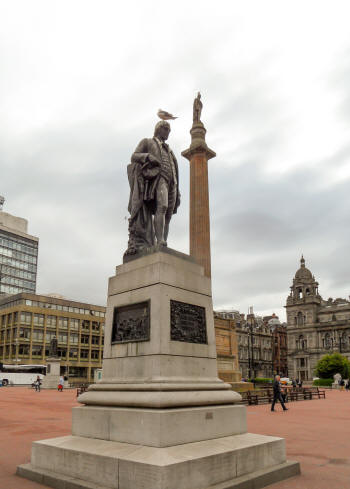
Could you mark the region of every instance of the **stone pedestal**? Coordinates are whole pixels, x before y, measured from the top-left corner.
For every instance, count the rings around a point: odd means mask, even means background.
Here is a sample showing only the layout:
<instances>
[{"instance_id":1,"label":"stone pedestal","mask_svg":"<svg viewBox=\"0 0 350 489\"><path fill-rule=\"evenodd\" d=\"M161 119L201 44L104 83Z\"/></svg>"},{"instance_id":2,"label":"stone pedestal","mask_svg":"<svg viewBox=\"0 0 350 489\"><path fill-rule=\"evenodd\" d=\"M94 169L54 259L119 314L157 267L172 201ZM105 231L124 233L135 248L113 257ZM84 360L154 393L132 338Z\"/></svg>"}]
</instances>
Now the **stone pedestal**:
<instances>
[{"instance_id":1,"label":"stone pedestal","mask_svg":"<svg viewBox=\"0 0 350 489\"><path fill-rule=\"evenodd\" d=\"M72 436L33 442L31 463L18 468L18 474L54 487L81 489L200 489L257 488L299 473L299 463L286 461L284 439L246 433L246 408L239 403L242 397L217 377L216 354L210 279L204 275L204 270L187 256L167 249L148 254L118 267L109 283L102 381L92 385L78 399L84 406L73 408Z\"/></svg>"},{"instance_id":2,"label":"stone pedestal","mask_svg":"<svg viewBox=\"0 0 350 489\"><path fill-rule=\"evenodd\" d=\"M60 359L57 357L47 357L46 359L47 365L47 369L45 377L43 378L41 388L44 389L57 389L60 377Z\"/></svg>"}]
</instances>

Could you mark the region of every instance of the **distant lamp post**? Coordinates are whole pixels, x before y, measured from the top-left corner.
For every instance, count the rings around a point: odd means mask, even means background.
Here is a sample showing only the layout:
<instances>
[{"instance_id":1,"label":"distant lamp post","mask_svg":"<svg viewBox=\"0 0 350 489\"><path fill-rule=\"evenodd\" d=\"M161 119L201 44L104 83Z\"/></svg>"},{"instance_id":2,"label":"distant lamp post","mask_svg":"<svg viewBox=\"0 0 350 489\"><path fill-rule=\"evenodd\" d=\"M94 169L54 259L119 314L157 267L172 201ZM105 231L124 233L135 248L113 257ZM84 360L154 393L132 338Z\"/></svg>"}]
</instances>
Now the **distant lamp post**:
<instances>
[{"instance_id":1,"label":"distant lamp post","mask_svg":"<svg viewBox=\"0 0 350 489\"><path fill-rule=\"evenodd\" d=\"M249 312L247 316L248 334L248 363L249 373L249 377L251 380L254 374L254 357L253 340L253 336L254 328L253 330L254 323L254 319L253 306L249 307Z\"/></svg>"}]
</instances>

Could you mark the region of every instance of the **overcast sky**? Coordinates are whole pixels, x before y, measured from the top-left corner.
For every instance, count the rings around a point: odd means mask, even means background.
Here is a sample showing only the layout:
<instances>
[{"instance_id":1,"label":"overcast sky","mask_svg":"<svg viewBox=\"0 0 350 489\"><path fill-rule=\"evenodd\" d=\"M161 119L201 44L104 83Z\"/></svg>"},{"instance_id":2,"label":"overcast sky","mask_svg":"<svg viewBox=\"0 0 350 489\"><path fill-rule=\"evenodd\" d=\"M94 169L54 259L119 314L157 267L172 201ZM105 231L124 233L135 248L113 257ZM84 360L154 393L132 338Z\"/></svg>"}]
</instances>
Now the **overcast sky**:
<instances>
[{"instance_id":1,"label":"overcast sky","mask_svg":"<svg viewBox=\"0 0 350 489\"><path fill-rule=\"evenodd\" d=\"M5 211L29 219L29 233L40 237L38 293L59 293L69 298L105 305L108 276L113 275L115 265L120 264L127 244L128 190L126 167L140 138L152 136L158 107L180 116L173 122L169 142L179 160L182 205L171 223L169 246L188 254L189 166L179 153L189 146L193 98L200 89L204 106L201 117L207 128L207 143L218 155L209 162L213 296L215 308L234 308L246 313L251 304L260 315L275 312L285 319L283 307L302 253L319 283L322 297L346 297L350 294L349 227L350 195L350 5L348 1L204 1L148 2L14 0L0 4L0 193L6 197Z\"/></svg>"}]
</instances>

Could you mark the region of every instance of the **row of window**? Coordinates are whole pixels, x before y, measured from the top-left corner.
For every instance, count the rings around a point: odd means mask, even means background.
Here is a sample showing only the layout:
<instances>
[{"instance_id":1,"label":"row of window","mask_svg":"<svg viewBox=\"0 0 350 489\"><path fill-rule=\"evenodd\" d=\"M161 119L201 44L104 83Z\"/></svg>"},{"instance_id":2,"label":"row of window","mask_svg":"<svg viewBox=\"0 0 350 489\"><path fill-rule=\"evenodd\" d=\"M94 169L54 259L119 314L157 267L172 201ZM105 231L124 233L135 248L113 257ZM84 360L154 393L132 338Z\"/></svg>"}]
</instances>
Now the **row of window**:
<instances>
[{"instance_id":1,"label":"row of window","mask_svg":"<svg viewBox=\"0 0 350 489\"><path fill-rule=\"evenodd\" d=\"M7 257L13 258L17 260L34 264L37 264L37 257L32 255L28 255L28 254L6 248L0 246L0 254Z\"/></svg>"},{"instance_id":2,"label":"row of window","mask_svg":"<svg viewBox=\"0 0 350 489\"><path fill-rule=\"evenodd\" d=\"M31 281L23 280L22 279L13 277L3 274L2 277L1 284L12 285L16 286L21 288L30 290L31 292L35 292L35 281Z\"/></svg>"},{"instance_id":3,"label":"row of window","mask_svg":"<svg viewBox=\"0 0 350 489\"><path fill-rule=\"evenodd\" d=\"M66 358L68 353L70 359L78 360L79 356L78 348L58 348L57 353L58 357L62 358ZM102 352L100 354L100 350L80 349L80 359L87 359L98 360L101 358ZM49 356L50 350L46 345L45 349L43 345L32 345L31 352L32 350L32 357L43 356L43 352L45 352L45 356ZM18 356L30 356L30 345L26 344L20 344L18 347ZM8 344L6 347L0 346L0 359L4 354L7 358L10 354L10 348Z\"/></svg>"},{"instance_id":4,"label":"row of window","mask_svg":"<svg viewBox=\"0 0 350 489\"><path fill-rule=\"evenodd\" d=\"M71 330L78 330L79 328L80 320L76 318L70 318L51 315L47 315L22 311L19 316L17 312L1 316L1 320L0 324L2 328L8 325L18 322L18 317L20 317L21 324L25 324L32 325L30 324L44 326L46 316L46 326L51 327L56 327L57 325L61 328L68 329L68 324ZM101 323L97 321L81 320L81 328L90 331L90 322L91 324L91 328L93 332L99 332L104 323Z\"/></svg>"},{"instance_id":5,"label":"row of window","mask_svg":"<svg viewBox=\"0 0 350 489\"><path fill-rule=\"evenodd\" d=\"M272 352L268 350L265 350L261 351L257 349L253 349L253 359L258 360L264 360L268 361L272 359ZM243 349L239 349L239 358L242 359L248 359L249 357L249 349L247 348L241 348Z\"/></svg>"},{"instance_id":6,"label":"row of window","mask_svg":"<svg viewBox=\"0 0 350 489\"><path fill-rule=\"evenodd\" d=\"M56 337L56 331L46 331L45 336L46 342L50 342L55 336L59 343L67 343L69 338L70 343L79 343L79 334L75 333L70 333L59 331ZM23 338L29 340L32 338L33 341L43 341L44 337L44 331L40 329L33 329L33 330L24 327L20 327L18 331L18 338ZM81 343L85 344L89 344L91 339L91 344L96 345L100 345L100 336L92 335L87 335L81 334L80 339ZM11 330L2 330L0 333L0 341L10 341L11 337ZM15 340L17 337L17 328L13 328L12 333L12 340ZM101 339L103 345L103 336Z\"/></svg>"},{"instance_id":7,"label":"row of window","mask_svg":"<svg viewBox=\"0 0 350 489\"><path fill-rule=\"evenodd\" d=\"M0 230L0 246L1 246L22 252L27 253L34 255L37 255L37 251L38 247L37 243L30 244L26 241L25 240L18 237L12 237L10 238L2 232Z\"/></svg>"},{"instance_id":8,"label":"row of window","mask_svg":"<svg viewBox=\"0 0 350 489\"><path fill-rule=\"evenodd\" d=\"M14 267L20 269L35 272L37 268L35 264L31 263L22 262L6 256L2 255L0 255L0 263L6 265Z\"/></svg>"},{"instance_id":9,"label":"row of window","mask_svg":"<svg viewBox=\"0 0 350 489\"><path fill-rule=\"evenodd\" d=\"M31 288L19 287L11 285L1 284L0 289L0 290L2 293L11 294L17 294L21 292L26 292L31 293L35 292L35 288L33 289Z\"/></svg>"},{"instance_id":10,"label":"row of window","mask_svg":"<svg viewBox=\"0 0 350 489\"><path fill-rule=\"evenodd\" d=\"M27 299L19 299L14 301L10 300L5 303L0 305L0 309L2 309L19 305L24 305L43 308L46 309L50 309L62 311L67 312L71 312L79 314L91 315L97 317L105 317L105 311L99 311L88 309L69 306L58 304L53 304L45 302L39 301L35 301Z\"/></svg>"},{"instance_id":11,"label":"row of window","mask_svg":"<svg viewBox=\"0 0 350 489\"><path fill-rule=\"evenodd\" d=\"M332 349L334 346L334 340L333 336L329 333L326 333L324 337L322 339L322 344L323 348L328 349ZM296 340L296 349L300 350L304 350L307 349L307 339L302 335L300 335ZM344 332L339 337L339 347L342 348L346 348L348 345L350 341L350 336L349 338L348 333Z\"/></svg>"},{"instance_id":12,"label":"row of window","mask_svg":"<svg viewBox=\"0 0 350 489\"><path fill-rule=\"evenodd\" d=\"M35 282L36 278L36 274L22 270L18 270L18 269L7 266L3 266L2 268L2 272L5 276L5 274L15 277L21 278Z\"/></svg>"}]
</instances>

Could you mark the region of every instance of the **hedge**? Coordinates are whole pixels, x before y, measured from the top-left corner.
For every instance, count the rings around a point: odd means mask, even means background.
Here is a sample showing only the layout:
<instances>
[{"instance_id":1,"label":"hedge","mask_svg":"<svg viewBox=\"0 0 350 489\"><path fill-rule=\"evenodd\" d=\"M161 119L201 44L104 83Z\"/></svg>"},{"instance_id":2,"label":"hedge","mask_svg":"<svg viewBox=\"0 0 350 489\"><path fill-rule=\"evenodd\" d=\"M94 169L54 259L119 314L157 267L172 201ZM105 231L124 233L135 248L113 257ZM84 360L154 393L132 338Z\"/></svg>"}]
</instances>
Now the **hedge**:
<instances>
[{"instance_id":1,"label":"hedge","mask_svg":"<svg viewBox=\"0 0 350 489\"><path fill-rule=\"evenodd\" d=\"M334 379L317 379L313 381L313 385L316 386L332 386L332 384L334 381Z\"/></svg>"},{"instance_id":2,"label":"hedge","mask_svg":"<svg viewBox=\"0 0 350 489\"><path fill-rule=\"evenodd\" d=\"M271 378L257 378L253 379L250 379L250 382L253 382L257 384L263 384L272 383L273 381L273 379Z\"/></svg>"}]
</instances>

